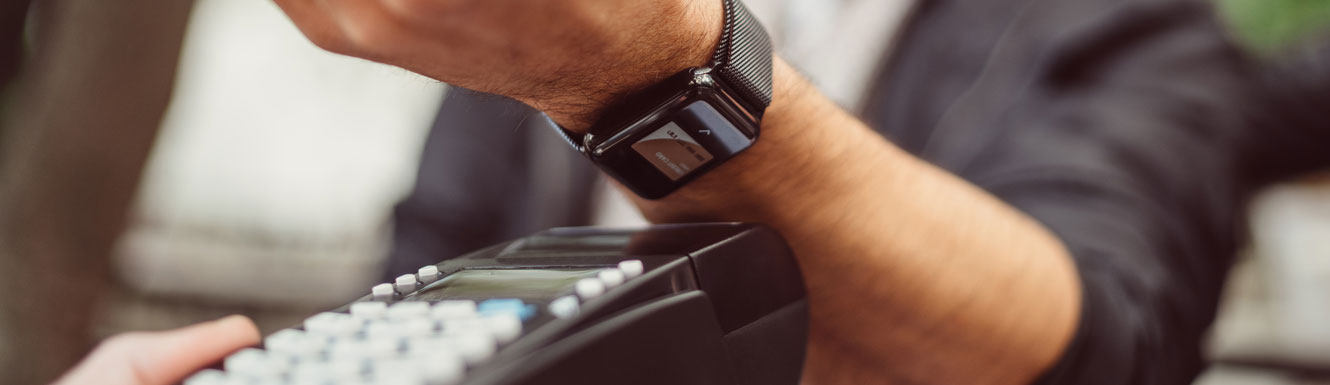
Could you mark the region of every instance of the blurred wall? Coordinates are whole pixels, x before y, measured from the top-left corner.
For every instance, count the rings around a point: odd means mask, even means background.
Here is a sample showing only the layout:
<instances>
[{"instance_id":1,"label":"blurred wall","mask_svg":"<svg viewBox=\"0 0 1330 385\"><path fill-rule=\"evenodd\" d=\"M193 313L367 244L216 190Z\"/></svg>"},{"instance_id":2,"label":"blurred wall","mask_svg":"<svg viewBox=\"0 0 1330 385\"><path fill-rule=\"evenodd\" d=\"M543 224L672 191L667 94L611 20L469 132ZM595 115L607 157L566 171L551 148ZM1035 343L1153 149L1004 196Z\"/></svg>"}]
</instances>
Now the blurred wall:
<instances>
[{"instance_id":1,"label":"blurred wall","mask_svg":"<svg viewBox=\"0 0 1330 385\"><path fill-rule=\"evenodd\" d=\"M109 279L109 251L122 226L144 162L169 98L177 53L191 2L176 0L46 0L36 3L33 47L6 107L0 165L0 268L0 311L0 384L45 383L81 357L91 343L86 325Z\"/></svg>"},{"instance_id":2,"label":"blurred wall","mask_svg":"<svg viewBox=\"0 0 1330 385\"><path fill-rule=\"evenodd\" d=\"M129 227L116 250L117 275L124 288L102 320L99 335L125 330L173 327L233 312L249 314L266 330L288 326L310 312L357 298L378 278L386 248L390 210L413 182L423 140L444 92L443 84L400 69L325 52L310 44L270 0L198 0L184 45L174 97L143 179Z\"/></svg>"},{"instance_id":3,"label":"blurred wall","mask_svg":"<svg viewBox=\"0 0 1330 385\"><path fill-rule=\"evenodd\" d=\"M0 384L45 383L79 359L97 338L117 331L169 328L236 312L254 316L266 330L288 326L311 311L356 296L378 272L390 207L412 182L422 140L445 88L441 84L398 69L323 52L307 42L269 0L210 0L193 2L173 0L46 0L35 3L33 46L6 110L0 178L0 289L13 295L0 296Z\"/></svg>"}]
</instances>

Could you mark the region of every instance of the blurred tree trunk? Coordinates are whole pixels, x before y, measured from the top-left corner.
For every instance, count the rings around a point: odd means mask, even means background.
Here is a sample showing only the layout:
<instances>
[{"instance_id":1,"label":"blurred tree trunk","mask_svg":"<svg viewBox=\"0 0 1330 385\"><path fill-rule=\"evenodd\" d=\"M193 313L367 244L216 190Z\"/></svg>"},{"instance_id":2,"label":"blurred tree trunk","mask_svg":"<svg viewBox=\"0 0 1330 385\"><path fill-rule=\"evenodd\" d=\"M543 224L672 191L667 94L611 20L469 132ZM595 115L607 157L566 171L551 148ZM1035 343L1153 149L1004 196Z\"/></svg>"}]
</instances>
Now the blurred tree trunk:
<instances>
[{"instance_id":1,"label":"blurred tree trunk","mask_svg":"<svg viewBox=\"0 0 1330 385\"><path fill-rule=\"evenodd\" d=\"M38 0L34 5L36 28L34 50L21 68L5 123L0 182L0 293L0 384L49 383L90 349L90 321L109 282L111 249L125 223L128 209L171 93L180 48L192 1L170 0Z\"/></svg>"}]
</instances>

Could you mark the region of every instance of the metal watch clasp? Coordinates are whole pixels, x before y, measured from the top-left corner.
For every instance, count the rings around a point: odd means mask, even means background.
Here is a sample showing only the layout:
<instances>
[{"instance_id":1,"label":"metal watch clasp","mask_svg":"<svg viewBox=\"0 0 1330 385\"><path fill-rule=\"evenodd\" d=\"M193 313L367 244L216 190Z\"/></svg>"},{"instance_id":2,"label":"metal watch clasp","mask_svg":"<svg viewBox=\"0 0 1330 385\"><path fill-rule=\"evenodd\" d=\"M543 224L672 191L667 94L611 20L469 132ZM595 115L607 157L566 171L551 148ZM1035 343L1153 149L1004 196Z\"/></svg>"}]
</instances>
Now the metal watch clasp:
<instances>
[{"instance_id":1,"label":"metal watch clasp","mask_svg":"<svg viewBox=\"0 0 1330 385\"><path fill-rule=\"evenodd\" d=\"M716 84L715 79L710 75L713 70L711 67L695 67L690 70L691 74L690 86L702 86L715 88Z\"/></svg>"}]
</instances>

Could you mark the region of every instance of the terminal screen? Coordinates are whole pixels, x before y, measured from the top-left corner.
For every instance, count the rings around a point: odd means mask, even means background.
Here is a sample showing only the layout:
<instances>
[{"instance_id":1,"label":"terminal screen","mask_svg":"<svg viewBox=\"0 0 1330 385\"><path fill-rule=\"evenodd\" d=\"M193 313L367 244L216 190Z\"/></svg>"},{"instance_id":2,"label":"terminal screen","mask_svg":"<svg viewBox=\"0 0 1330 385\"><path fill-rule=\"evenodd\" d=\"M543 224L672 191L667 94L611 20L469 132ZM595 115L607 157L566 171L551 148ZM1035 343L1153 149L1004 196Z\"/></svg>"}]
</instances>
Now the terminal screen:
<instances>
[{"instance_id":1,"label":"terminal screen","mask_svg":"<svg viewBox=\"0 0 1330 385\"><path fill-rule=\"evenodd\" d=\"M458 271L428 286L406 299L421 301L433 301L453 299L466 299L481 300L491 298L518 298L526 300L547 300L571 293L577 281L583 278L595 277L601 269L475 269Z\"/></svg>"}]
</instances>

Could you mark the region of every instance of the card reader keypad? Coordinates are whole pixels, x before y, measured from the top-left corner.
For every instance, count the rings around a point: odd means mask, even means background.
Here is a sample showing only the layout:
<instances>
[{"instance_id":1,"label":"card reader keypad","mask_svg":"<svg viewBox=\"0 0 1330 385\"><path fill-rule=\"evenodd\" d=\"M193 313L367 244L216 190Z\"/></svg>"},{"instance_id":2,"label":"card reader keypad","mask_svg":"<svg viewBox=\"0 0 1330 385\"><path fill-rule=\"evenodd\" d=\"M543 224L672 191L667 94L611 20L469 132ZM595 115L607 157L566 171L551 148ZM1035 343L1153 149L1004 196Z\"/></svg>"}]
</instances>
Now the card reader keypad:
<instances>
[{"instance_id":1,"label":"card reader keypad","mask_svg":"<svg viewBox=\"0 0 1330 385\"><path fill-rule=\"evenodd\" d=\"M185 385L248 385L253 384L336 385L340 384L447 385L462 383L468 369L483 365L503 347L522 336L530 320L545 312L558 320L577 316L582 303L602 295L643 273L642 262L630 260L577 281L571 293L556 299L542 307L516 298L493 298L481 300L453 299L432 302L404 300L392 301L444 277L435 265L423 267L415 274L403 275L392 282L373 286L369 301L352 303L346 312L325 312L309 317L300 328L282 330L265 338L263 349L247 348L231 355L223 361L224 370L204 370L186 380Z\"/></svg>"}]
</instances>

